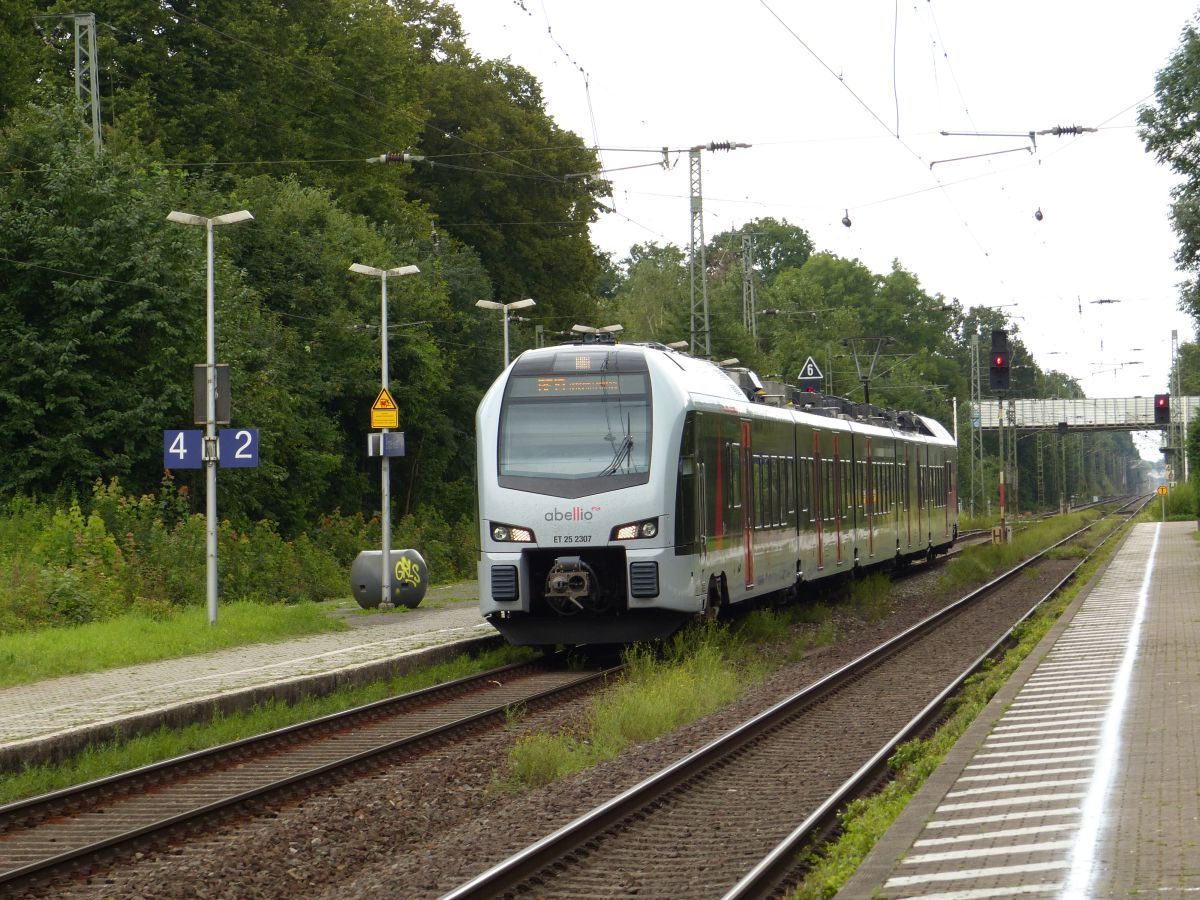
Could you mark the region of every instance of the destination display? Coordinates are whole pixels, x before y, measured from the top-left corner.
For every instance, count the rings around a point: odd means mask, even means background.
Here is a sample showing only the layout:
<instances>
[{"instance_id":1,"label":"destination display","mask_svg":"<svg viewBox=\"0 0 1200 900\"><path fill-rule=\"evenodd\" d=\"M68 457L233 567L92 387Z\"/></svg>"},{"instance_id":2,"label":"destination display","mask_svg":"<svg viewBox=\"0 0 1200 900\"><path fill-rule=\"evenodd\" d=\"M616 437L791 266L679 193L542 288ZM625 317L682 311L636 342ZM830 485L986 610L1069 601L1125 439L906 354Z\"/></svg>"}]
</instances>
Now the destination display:
<instances>
[{"instance_id":1,"label":"destination display","mask_svg":"<svg viewBox=\"0 0 1200 900\"><path fill-rule=\"evenodd\" d=\"M646 377L641 373L629 375L617 374L546 375L529 377L514 377L510 382L510 396L514 398L528 398L551 395L593 396L604 395L640 396L646 392Z\"/></svg>"}]
</instances>

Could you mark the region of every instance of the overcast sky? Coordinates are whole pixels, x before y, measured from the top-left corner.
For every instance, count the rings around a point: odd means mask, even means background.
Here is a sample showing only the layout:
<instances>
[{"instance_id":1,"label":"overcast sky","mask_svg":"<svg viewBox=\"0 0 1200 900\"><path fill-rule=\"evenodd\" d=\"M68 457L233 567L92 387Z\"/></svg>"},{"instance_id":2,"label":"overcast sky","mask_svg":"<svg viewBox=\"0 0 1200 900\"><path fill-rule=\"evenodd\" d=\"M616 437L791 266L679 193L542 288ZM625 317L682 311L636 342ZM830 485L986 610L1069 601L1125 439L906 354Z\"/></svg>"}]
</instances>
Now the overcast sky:
<instances>
[{"instance_id":1,"label":"overcast sky","mask_svg":"<svg viewBox=\"0 0 1200 900\"><path fill-rule=\"evenodd\" d=\"M659 162L652 152L726 140L752 144L752 148L703 154L704 227L707 238L765 215L802 226L820 249L860 260L875 272L887 273L894 259L917 276L926 291L972 305L1002 306L1042 367L1068 372L1092 398L1165 392L1173 328L1182 342L1194 339L1192 320L1177 310L1176 238L1167 221L1173 175L1145 152L1135 130L1137 107L1152 100L1155 77L1179 44L1180 34L1197 9L1196 1L1018 0L997 4L908 0L736 0L717 4L707 0L454 0L473 50L487 58L509 57L539 78L553 119L602 149L617 208L593 227L593 241L621 259L633 243L653 241L687 247L690 231L688 155L670 154L671 168L615 169ZM1057 126L1084 125L1100 131L1076 137L1037 136L1035 153L1027 133ZM1012 134L1008 137L942 136L942 131Z\"/></svg>"}]
</instances>

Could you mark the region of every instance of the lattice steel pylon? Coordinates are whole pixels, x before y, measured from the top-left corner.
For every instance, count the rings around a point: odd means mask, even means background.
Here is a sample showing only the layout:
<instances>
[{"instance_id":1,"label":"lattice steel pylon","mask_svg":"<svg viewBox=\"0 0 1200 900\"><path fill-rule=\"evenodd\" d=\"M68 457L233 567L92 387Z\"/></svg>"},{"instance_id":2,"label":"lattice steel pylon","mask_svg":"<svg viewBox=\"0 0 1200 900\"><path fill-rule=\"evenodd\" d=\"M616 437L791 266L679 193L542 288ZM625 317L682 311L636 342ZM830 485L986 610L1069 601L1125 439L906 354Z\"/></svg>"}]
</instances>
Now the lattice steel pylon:
<instances>
[{"instance_id":1,"label":"lattice steel pylon","mask_svg":"<svg viewBox=\"0 0 1200 900\"><path fill-rule=\"evenodd\" d=\"M73 21L74 64L75 91L78 98L90 110L90 125L95 153L99 154L102 148L102 136L100 119L98 61L96 45L96 22L94 13L64 13L32 16L34 20L52 19L57 20L68 19Z\"/></svg>"},{"instance_id":2,"label":"lattice steel pylon","mask_svg":"<svg viewBox=\"0 0 1200 900\"><path fill-rule=\"evenodd\" d=\"M697 317L701 317L705 357L711 357L711 337L707 285L707 272L706 251L703 226L701 159L701 151L729 150L747 148L752 145L725 141L693 146L689 151L690 197L691 220L689 254L690 303L691 307L689 352L695 356L697 352ZM697 282L699 282L699 300L697 296Z\"/></svg>"},{"instance_id":3,"label":"lattice steel pylon","mask_svg":"<svg viewBox=\"0 0 1200 900\"><path fill-rule=\"evenodd\" d=\"M95 13L79 13L74 15L75 84L77 95L81 101L90 106L91 118L91 127L95 152L99 154L102 144L99 103L99 85L95 19Z\"/></svg>"},{"instance_id":4,"label":"lattice steel pylon","mask_svg":"<svg viewBox=\"0 0 1200 900\"><path fill-rule=\"evenodd\" d=\"M743 322L745 329L749 332L757 347L757 319L753 273L754 257L755 234L742 234L742 276L743 298Z\"/></svg>"},{"instance_id":5,"label":"lattice steel pylon","mask_svg":"<svg viewBox=\"0 0 1200 900\"><path fill-rule=\"evenodd\" d=\"M710 336L706 270L706 253L703 224L701 164L701 147L694 147L689 152L691 218L689 256L690 299L691 305L689 351L694 356L697 352L697 317L701 318L701 331L703 338L705 356L711 356L711 340ZM697 284L699 280L700 298L698 303Z\"/></svg>"},{"instance_id":6,"label":"lattice steel pylon","mask_svg":"<svg viewBox=\"0 0 1200 900\"><path fill-rule=\"evenodd\" d=\"M970 415L971 422L970 445L970 513L973 518L976 514L976 498L982 492L983 484L982 471L983 449L983 432L980 426L981 404L981 391L979 367L979 334L972 334L970 344L971 349L970 370L971 408Z\"/></svg>"}]
</instances>

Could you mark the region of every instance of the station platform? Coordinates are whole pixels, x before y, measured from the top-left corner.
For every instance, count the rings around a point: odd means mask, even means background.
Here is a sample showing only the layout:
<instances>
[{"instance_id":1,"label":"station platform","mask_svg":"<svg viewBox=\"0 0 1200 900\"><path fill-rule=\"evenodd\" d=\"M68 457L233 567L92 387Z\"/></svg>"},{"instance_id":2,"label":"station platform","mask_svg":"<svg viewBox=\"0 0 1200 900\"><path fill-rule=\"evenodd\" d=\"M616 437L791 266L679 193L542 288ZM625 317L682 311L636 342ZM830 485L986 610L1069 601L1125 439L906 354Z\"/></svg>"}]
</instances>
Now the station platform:
<instances>
[{"instance_id":1,"label":"station platform","mask_svg":"<svg viewBox=\"0 0 1200 900\"><path fill-rule=\"evenodd\" d=\"M94 742L151 731L164 724L179 726L210 717L214 712L243 710L268 700L291 700L303 695L320 695L342 687L382 679L500 640L496 632L480 615L475 581L431 588L421 607L393 614L346 615L349 630L244 647L87 674L62 677L0 690L0 771L11 771L25 763L58 760Z\"/></svg>"},{"instance_id":2,"label":"station platform","mask_svg":"<svg viewBox=\"0 0 1200 900\"><path fill-rule=\"evenodd\" d=\"M1089 590L1075 601L967 731L837 896L841 898L932 898L954 900L1013 897L1115 898L1142 895L1170 896L1200 892L1200 544L1195 523L1137 524Z\"/></svg>"}]
</instances>

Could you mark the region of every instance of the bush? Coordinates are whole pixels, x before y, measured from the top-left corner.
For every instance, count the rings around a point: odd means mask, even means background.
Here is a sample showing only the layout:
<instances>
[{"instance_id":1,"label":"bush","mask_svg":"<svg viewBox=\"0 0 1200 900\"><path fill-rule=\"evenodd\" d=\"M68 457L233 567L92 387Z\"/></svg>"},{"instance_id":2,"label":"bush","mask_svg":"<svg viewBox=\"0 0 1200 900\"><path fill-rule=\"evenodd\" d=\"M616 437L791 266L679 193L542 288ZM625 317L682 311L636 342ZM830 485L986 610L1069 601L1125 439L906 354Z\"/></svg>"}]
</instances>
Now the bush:
<instances>
[{"instance_id":1,"label":"bush","mask_svg":"<svg viewBox=\"0 0 1200 900\"><path fill-rule=\"evenodd\" d=\"M12 498L0 512L0 628L7 631L97 621L135 610L160 619L183 606L203 606L207 593L205 516L191 513L189 493L167 476L156 494L128 495L116 479L96 482L86 507L75 499L56 505L25 498ZM284 540L275 524L266 520L250 523L221 522L217 536L221 598L265 603L314 601L349 596L348 566L360 551L379 547L379 521L334 511L294 540ZM416 548L423 555L435 580L443 581L473 576L476 546L474 520L465 516L451 527L437 510L423 508L397 522L391 546Z\"/></svg>"}]
</instances>

